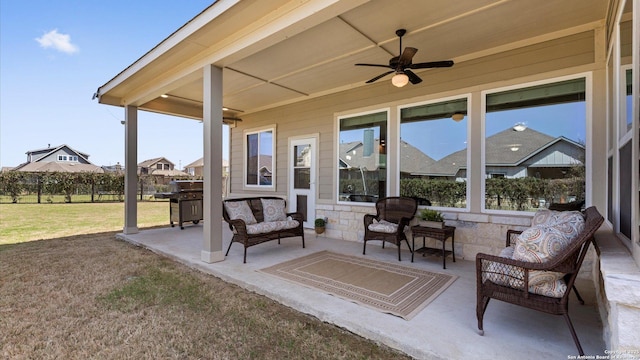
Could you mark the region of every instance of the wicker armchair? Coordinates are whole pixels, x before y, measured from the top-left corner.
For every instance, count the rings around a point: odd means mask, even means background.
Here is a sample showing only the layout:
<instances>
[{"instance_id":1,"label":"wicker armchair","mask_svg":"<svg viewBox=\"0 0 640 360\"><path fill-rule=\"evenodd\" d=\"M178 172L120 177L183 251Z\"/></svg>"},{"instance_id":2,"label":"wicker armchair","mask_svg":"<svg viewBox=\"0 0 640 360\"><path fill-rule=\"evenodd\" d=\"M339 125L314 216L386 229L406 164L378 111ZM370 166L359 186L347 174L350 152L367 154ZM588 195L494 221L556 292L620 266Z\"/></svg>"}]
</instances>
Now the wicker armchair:
<instances>
[{"instance_id":1,"label":"wicker armchair","mask_svg":"<svg viewBox=\"0 0 640 360\"><path fill-rule=\"evenodd\" d=\"M568 313L568 298L578 273L594 234L598 229L604 220L595 207L589 207L584 211L585 221L584 228L569 246L552 259L543 263L534 263L521 261L503 257L479 253L476 257L477 295L477 316L479 333L483 336L483 317L488 304L491 298L551 314L563 316L567 324L580 355L584 355L583 351ZM566 290L561 297L553 297L536 294L529 292L529 273L536 270L559 272L565 274L563 278L566 284ZM510 231L507 235L507 245L515 233ZM506 286L507 283L511 285L518 284L520 286Z\"/></svg>"},{"instance_id":2,"label":"wicker armchair","mask_svg":"<svg viewBox=\"0 0 640 360\"><path fill-rule=\"evenodd\" d=\"M398 260L401 261L401 253L400 249L402 240L406 242L411 252L413 252L405 234L405 229L409 227L409 223L413 218L417 209L417 203L415 199L406 197L387 197L376 201L376 215L368 214L364 215L364 239L363 256L366 252L366 247L367 241L375 240L379 240L383 241L382 248L384 248L385 242L390 242L398 247ZM391 223L388 227L383 226L386 222Z\"/></svg>"}]
</instances>

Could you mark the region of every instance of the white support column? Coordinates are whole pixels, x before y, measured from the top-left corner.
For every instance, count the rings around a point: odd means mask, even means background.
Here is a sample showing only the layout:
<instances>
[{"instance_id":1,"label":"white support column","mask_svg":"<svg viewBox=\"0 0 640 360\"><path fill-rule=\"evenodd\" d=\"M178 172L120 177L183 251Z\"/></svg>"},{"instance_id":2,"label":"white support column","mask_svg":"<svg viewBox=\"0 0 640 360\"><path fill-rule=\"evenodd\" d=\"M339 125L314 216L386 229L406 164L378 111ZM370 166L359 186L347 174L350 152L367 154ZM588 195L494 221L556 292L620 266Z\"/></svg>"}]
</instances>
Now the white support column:
<instances>
[{"instance_id":1,"label":"white support column","mask_svg":"<svg viewBox=\"0 0 640 360\"><path fill-rule=\"evenodd\" d=\"M470 203L469 209L473 213L480 214L482 210L482 206L484 202L484 193L482 183L485 176L485 169L481 166L482 162L482 137L484 136L482 123L481 121L484 104L482 100L483 96L476 91L471 95L470 102L470 114L467 115L468 127L468 147L470 150L467 154L467 198Z\"/></svg>"},{"instance_id":2,"label":"white support column","mask_svg":"<svg viewBox=\"0 0 640 360\"><path fill-rule=\"evenodd\" d=\"M203 216L204 220L203 229L203 248L201 252L201 260L208 263L218 262L224 260L224 255L222 247L222 228L223 224L222 209L222 120L222 70L212 65L206 65L203 70L203 107L204 159L203 179L204 187Z\"/></svg>"},{"instance_id":3,"label":"white support column","mask_svg":"<svg viewBox=\"0 0 640 360\"><path fill-rule=\"evenodd\" d=\"M125 221L123 230L124 234L133 234L138 233L137 220L137 122L137 107L133 106L126 106L125 109Z\"/></svg>"}]
</instances>

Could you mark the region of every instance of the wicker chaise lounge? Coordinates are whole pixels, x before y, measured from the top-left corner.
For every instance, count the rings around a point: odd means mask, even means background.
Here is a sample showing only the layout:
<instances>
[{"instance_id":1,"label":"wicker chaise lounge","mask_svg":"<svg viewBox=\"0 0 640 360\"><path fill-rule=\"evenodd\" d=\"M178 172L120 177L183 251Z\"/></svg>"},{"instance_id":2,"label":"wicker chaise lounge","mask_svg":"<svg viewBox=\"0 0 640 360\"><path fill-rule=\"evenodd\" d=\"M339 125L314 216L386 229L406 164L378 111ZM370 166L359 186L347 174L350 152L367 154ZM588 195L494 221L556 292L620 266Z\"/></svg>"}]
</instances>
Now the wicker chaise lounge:
<instances>
[{"instance_id":1,"label":"wicker chaise lounge","mask_svg":"<svg viewBox=\"0 0 640 360\"><path fill-rule=\"evenodd\" d=\"M483 317L488 304L491 298L551 314L563 316L567 324L580 355L584 355L583 351L568 313L569 294L574 287L574 283L589 246L595 233L603 222L603 218L595 207L589 207L584 212L584 225L579 233L567 243L565 248L551 258L543 262L532 262L513 259L507 255L499 256L479 253L476 257L477 295L477 316L479 333L483 336ZM553 281L560 281L563 286L543 294L531 292L538 285L530 285L537 276L552 276L558 274L558 279ZM510 232L507 239L508 245L514 233Z\"/></svg>"}]
</instances>

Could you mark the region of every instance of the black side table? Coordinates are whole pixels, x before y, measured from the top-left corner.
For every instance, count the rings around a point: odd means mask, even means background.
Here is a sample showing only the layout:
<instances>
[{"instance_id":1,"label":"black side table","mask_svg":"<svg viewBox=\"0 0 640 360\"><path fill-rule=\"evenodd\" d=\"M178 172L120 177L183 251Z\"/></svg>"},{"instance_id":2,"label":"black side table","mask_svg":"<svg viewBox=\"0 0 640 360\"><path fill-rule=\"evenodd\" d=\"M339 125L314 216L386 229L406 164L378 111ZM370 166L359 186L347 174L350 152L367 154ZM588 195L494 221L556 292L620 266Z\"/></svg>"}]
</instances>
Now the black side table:
<instances>
[{"instance_id":1,"label":"black side table","mask_svg":"<svg viewBox=\"0 0 640 360\"><path fill-rule=\"evenodd\" d=\"M444 228L434 228L417 225L411 227L412 235L412 246L414 250L412 254L412 263L413 261L413 255L415 252L422 253L424 257L425 254L436 255L441 255L443 258L443 269L446 269L446 257L451 253L453 257L453 262L455 262L454 241L456 227L450 226L444 226ZM433 238L442 242L442 249L433 248L425 246L425 237ZM423 246L419 249L415 249L415 237L422 237L423 241ZM451 250L446 250L445 247L446 240L451 237Z\"/></svg>"}]
</instances>

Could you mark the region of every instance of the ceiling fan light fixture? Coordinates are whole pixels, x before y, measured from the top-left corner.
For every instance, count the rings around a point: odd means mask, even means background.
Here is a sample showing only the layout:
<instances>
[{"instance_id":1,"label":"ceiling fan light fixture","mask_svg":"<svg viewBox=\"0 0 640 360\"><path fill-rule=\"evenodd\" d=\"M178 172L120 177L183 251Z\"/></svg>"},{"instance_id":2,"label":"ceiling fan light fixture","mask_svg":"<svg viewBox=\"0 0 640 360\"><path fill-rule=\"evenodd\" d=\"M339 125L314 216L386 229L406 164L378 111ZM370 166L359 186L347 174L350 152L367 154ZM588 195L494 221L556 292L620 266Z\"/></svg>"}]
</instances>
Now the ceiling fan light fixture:
<instances>
[{"instance_id":1,"label":"ceiling fan light fixture","mask_svg":"<svg viewBox=\"0 0 640 360\"><path fill-rule=\"evenodd\" d=\"M406 74L402 73L397 73L392 77L391 81L394 86L399 87L397 88L403 87L408 84L409 80L409 78Z\"/></svg>"},{"instance_id":2,"label":"ceiling fan light fixture","mask_svg":"<svg viewBox=\"0 0 640 360\"><path fill-rule=\"evenodd\" d=\"M451 117L454 121L458 122L463 120L465 116L464 114L460 112L455 112Z\"/></svg>"}]
</instances>

